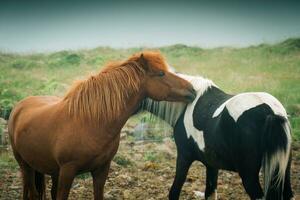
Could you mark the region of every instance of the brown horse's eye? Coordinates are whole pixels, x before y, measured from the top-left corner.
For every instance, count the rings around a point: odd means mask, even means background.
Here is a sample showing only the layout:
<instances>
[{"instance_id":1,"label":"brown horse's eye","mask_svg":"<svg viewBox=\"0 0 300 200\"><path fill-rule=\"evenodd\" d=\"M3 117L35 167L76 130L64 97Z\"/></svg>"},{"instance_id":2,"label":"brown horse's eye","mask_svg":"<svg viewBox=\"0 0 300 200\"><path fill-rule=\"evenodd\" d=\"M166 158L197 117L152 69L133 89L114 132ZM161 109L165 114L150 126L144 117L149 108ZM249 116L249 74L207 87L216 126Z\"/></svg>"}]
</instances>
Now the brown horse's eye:
<instances>
[{"instance_id":1,"label":"brown horse's eye","mask_svg":"<svg viewBox=\"0 0 300 200\"><path fill-rule=\"evenodd\" d=\"M162 71L160 71L158 75L162 77L163 76L166 74Z\"/></svg>"}]
</instances>

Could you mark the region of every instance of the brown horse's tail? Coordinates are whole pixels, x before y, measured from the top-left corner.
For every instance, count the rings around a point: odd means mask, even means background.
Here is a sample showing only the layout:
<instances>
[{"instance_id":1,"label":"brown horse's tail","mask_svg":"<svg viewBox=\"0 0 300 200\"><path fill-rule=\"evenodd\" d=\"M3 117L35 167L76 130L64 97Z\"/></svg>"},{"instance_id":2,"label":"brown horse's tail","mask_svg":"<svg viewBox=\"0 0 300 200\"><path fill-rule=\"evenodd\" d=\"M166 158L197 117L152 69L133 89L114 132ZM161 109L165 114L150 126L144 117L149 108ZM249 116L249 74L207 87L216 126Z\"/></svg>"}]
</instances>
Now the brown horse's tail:
<instances>
[{"instance_id":1,"label":"brown horse's tail","mask_svg":"<svg viewBox=\"0 0 300 200\"><path fill-rule=\"evenodd\" d=\"M45 178L44 174L38 173L40 172L35 171L35 184L38 194L39 198L37 199L41 200L45 200L46 199L45 186Z\"/></svg>"}]
</instances>

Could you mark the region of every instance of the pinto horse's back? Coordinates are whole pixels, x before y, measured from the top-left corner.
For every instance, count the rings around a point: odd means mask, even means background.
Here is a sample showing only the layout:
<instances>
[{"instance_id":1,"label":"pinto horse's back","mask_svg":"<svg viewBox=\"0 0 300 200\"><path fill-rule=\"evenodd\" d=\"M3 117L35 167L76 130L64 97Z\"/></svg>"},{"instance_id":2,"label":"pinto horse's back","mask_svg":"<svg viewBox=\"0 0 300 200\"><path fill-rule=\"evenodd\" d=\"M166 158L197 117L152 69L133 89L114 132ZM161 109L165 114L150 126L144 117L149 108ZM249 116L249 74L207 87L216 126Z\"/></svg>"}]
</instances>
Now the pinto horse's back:
<instances>
[{"instance_id":1,"label":"pinto horse's back","mask_svg":"<svg viewBox=\"0 0 300 200\"><path fill-rule=\"evenodd\" d=\"M262 192L259 185L258 178L250 178L257 177L262 164L265 180L265 191L266 199L274 200L289 199L292 195L289 177L291 136L289 124L286 112L280 102L274 97L266 93L243 93L235 96L225 102L222 108L217 109L215 116L220 115L223 133L223 136L228 135L228 129L231 130L230 137L228 140L228 146L231 150L232 154L231 160L232 160L236 169L239 173L242 179L246 190L251 197L261 196Z\"/></svg>"}]
</instances>

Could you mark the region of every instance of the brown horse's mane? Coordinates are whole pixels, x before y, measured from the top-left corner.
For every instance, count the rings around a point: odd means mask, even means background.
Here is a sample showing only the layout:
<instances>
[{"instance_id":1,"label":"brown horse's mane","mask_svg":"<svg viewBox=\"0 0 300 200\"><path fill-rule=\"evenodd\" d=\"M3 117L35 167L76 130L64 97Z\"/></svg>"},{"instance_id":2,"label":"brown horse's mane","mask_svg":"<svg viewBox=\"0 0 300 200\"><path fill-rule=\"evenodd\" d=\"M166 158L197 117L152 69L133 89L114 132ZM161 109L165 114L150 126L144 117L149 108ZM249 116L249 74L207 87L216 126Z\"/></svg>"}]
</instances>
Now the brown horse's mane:
<instances>
[{"instance_id":1,"label":"brown horse's mane","mask_svg":"<svg viewBox=\"0 0 300 200\"><path fill-rule=\"evenodd\" d=\"M135 54L126 61L122 62L113 62L109 63L96 75L91 75L88 79L80 81L74 84L64 97L64 101L67 102L69 113L77 118L85 120L86 118L104 121L109 121L113 120L120 115L126 105L126 101L132 94L137 93L140 88L140 83L146 72L139 60L141 54ZM163 70L167 70L167 66L163 58L159 52L143 52L143 56L147 60L147 64Z\"/></svg>"}]
</instances>

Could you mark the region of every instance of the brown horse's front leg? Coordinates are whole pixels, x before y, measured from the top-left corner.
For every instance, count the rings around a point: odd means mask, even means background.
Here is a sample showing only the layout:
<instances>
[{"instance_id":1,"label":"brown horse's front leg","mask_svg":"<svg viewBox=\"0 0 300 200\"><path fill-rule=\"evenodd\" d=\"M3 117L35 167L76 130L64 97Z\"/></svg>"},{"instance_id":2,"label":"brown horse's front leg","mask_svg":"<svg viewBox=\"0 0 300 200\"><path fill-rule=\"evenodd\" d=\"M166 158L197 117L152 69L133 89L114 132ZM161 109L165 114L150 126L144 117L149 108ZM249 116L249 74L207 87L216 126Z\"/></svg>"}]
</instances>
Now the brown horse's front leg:
<instances>
[{"instance_id":1,"label":"brown horse's front leg","mask_svg":"<svg viewBox=\"0 0 300 200\"><path fill-rule=\"evenodd\" d=\"M67 200L72 184L77 172L77 167L73 164L66 164L62 166L61 167L59 171L59 175L57 191L57 196L56 194L57 200Z\"/></svg>"},{"instance_id":2,"label":"brown horse's front leg","mask_svg":"<svg viewBox=\"0 0 300 200\"><path fill-rule=\"evenodd\" d=\"M94 200L103 200L104 192L104 187L108 174L110 166L110 162L91 172L93 178L94 196Z\"/></svg>"}]
</instances>

